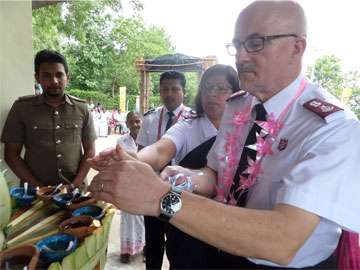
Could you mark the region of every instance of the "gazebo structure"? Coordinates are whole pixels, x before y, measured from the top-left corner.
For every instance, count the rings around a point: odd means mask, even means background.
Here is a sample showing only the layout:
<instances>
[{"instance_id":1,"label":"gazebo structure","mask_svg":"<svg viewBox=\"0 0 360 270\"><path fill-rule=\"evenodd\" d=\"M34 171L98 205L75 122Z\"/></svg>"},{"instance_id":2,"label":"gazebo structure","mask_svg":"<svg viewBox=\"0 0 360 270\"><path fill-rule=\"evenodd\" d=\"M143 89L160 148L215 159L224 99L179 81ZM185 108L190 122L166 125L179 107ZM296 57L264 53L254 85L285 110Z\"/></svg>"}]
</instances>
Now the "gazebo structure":
<instances>
[{"instance_id":1,"label":"gazebo structure","mask_svg":"<svg viewBox=\"0 0 360 270\"><path fill-rule=\"evenodd\" d=\"M135 62L135 69L139 72L141 76L140 83L140 109L141 113L146 112L149 108L150 82L150 72L162 72L171 70L175 70L183 72L198 72L198 83L200 80L202 75L206 69L213 65L217 64L217 56L208 56L204 58L193 57L184 55L184 54L177 53L175 54L168 54L157 57L158 58L148 59L138 58Z\"/></svg>"}]
</instances>

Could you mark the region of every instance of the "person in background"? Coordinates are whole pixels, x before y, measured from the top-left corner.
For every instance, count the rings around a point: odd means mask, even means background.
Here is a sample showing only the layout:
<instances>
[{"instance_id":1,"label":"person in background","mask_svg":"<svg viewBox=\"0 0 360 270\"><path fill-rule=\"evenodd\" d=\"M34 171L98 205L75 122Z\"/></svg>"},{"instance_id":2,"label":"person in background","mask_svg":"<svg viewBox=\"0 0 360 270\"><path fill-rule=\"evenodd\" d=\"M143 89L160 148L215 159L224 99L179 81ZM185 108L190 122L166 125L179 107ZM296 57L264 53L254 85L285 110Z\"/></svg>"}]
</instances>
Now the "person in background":
<instances>
[{"instance_id":1,"label":"person in background","mask_svg":"<svg viewBox=\"0 0 360 270\"><path fill-rule=\"evenodd\" d=\"M181 72L175 71L168 71L161 74L160 79L160 94L163 105L149 111L144 114L143 121L137 140L140 150L146 146L153 144L160 139L167 129L176 123L182 121L184 115L191 115L191 109L184 106L183 101L186 91L186 81L185 77ZM147 245L146 256L146 269L160 269L162 265L164 252L164 245L165 241L164 236L164 223L156 218L145 216L146 240Z\"/></svg>"},{"instance_id":2,"label":"person in background","mask_svg":"<svg viewBox=\"0 0 360 270\"><path fill-rule=\"evenodd\" d=\"M96 136L99 137L100 135L100 114L98 112L96 107L94 107L91 111L94 125Z\"/></svg>"},{"instance_id":3,"label":"person in background","mask_svg":"<svg viewBox=\"0 0 360 270\"><path fill-rule=\"evenodd\" d=\"M90 98L89 101L88 106L89 110L92 110L95 106L95 105L92 98Z\"/></svg>"},{"instance_id":4,"label":"person in background","mask_svg":"<svg viewBox=\"0 0 360 270\"><path fill-rule=\"evenodd\" d=\"M82 186L90 168L86 160L95 155L95 141L96 137L92 117L85 101L69 95L65 91L69 78L67 63L65 57L58 52L51 50L42 50L35 55L35 78L43 90L43 95L32 95L18 98L13 105L8 115L2 134L1 141L5 143L5 159L8 165L21 180L21 184L27 181L30 187L64 184L72 184L76 187ZM25 146L25 154L23 159L20 153Z\"/></svg>"},{"instance_id":5,"label":"person in background","mask_svg":"<svg viewBox=\"0 0 360 270\"><path fill-rule=\"evenodd\" d=\"M174 158L175 163L187 168L196 169L200 169L206 165L206 156L216 138L226 104L226 100L234 93L239 91L239 82L236 71L230 66L218 64L208 68L202 76L195 102L197 115L188 117L183 121L177 123L167 131L159 141L142 149L136 156L138 160L143 161L151 165L154 170L159 170L164 167ZM182 232L169 224L166 227L166 252L170 265L170 269L196 269L200 268L211 269L213 266L212 260L215 256L210 256L209 252L216 253L216 249ZM93 168L100 171L108 164L106 156L111 155L115 160L117 157L115 150L106 150L93 159L88 161Z\"/></svg>"},{"instance_id":6,"label":"person in background","mask_svg":"<svg viewBox=\"0 0 360 270\"><path fill-rule=\"evenodd\" d=\"M144 217L142 216L132 215L122 211L121 214L120 235L121 243L121 255L120 260L124 263L129 263L130 259L130 256L134 255L144 249L145 245L145 236ZM137 152L138 148L136 143L136 139L140 129L142 121L140 120L141 114L134 111L130 111L126 117L126 124L131 132L121 136L117 140L117 144L119 144L129 151L135 153Z\"/></svg>"},{"instance_id":7,"label":"person in background","mask_svg":"<svg viewBox=\"0 0 360 270\"><path fill-rule=\"evenodd\" d=\"M41 93L40 94L40 89L37 87L36 86L34 94L36 95L40 95Z\"/></svg>"},{"instance_id":8,"label":"person in background","mask_svg":"<svg viewBox=\"0 0 360 270\"><path fill-rule=\"evenodd\" d=\"M101 107L102 103L100 102L98 102L96 106L96 108L99 114L102 112L102 108Z\"/></svg>"},{"instance_id":9,"label":"person in background","mask_svg":"<svg viewBox=\"0 0 360 270\"><path fill-rule=\"evenodd\" d=\"M109 136L111 133L111 129L113 128L114 130L114 134L116 131L116 126L114 117L115 113L116 115L117 109L115 106L112 111L108 113L108 132Z\"/></svg>"},{"instance_id":10,"label":"person in background","mask_svg":"<svg viewBox=\"0 0 360 270\"><path fill-rule=\"evenodd\" d=\"M305 14L301 6L293 1L254 1L241 12L236 22L233 41L227 46L231 55L235 55L236 65L240 81L240 87L248 92L230 99L224 113L217 138L207 157L207 166L200 170L208 176L198 175L191 176L194 187L194 193L178 190L160 179L149 165L134 159L118 145L117 150L119 161L108 166L94 178L90 190L95 198L109 201L125 211L157 217L166 216L172 225L189 234L218 248L217 268L234 269L336 269L336 250L342 230L360 233L359 191L360 153L357 146L360 135L360 124L353 112L320 86L309 82L301 72L303 55L307 45L307 31ZM171 169L165 169L162 173L163 179L179 172ZM216 195L216 201L205 198ZM192 171L182 168L186 174Z\"/></svg>"},{"instance_id":11,"label":"person in background","mask_svg":"<svg viewBox=\"0 0 360 270\"><path fill-rule=\"evenodd\" d=\"M113 116L115 123L115 132L116 134L116 130L119 126L119 133L122 134L128 132L128 129L124 121L124 119L123 115L121 111L121 108L119 108Z\"/></svg>"},{"instance_id":12,"label":"person in background","mask_svg":"<svg viewBox=\"0 0 360 270\"><path fill-rule=\"evenodd\" d=\"M109 112L107 111L107 107L103 107L101 113L100 112L99 123L99 136L102 137L108 137L108 124Z\"/></svg>"}]
</instances>

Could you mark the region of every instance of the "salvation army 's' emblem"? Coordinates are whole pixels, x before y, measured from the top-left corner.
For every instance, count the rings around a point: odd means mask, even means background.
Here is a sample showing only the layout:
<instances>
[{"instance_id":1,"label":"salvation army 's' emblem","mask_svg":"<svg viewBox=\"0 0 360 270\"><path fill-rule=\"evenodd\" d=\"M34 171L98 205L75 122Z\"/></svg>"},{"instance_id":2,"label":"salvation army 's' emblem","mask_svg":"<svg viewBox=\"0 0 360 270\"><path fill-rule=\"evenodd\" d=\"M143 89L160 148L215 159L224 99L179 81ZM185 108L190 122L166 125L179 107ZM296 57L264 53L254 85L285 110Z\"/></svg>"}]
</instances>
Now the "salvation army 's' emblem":
<instances>
[{"instance_id":1,"label":"salvation army 's' emblem","mask_svg":"<svg viewBox=\"0 0 360 270\"><path fill-rule=\"evenodd\" d=\"M326 106L325 105L321 106L322 113L323 112L329 112L333 110L334 108L334 106Z\"/></svg>"},{"instance_id":2,"label":"salvation army 's' emblem","mask_svg":"<svg viewBox=\"0 0 360 270\"><path fill-rule=\"evenodd\" d=\"M286 149L288 141L288 139L282 139L284 138L280 139L279 145L278 146L278 150L281 151L285 149Z\"/></svg>"},{"instance_id":3,"label":"salvation army 's' emblem","mask_svg":"<svg viewBox=\"0 0 360 270\"><path fill-rule=\"evenodd\" d=\"M318 115L324 119L329 115L338 111L344 110L343 109L325 101L321 100L317 98L315 98L303 104L303 107Z\"/></svg>"},{"instance_id":4,"label":"salvation army 's' emblem","mask_svg":"<svg viewBox=\"0 0 360 270\"><path fill-rule=\"evenodd\" d=\"M313 107L317 107L321 105L321 103L316 101L312 101L309 105Z\"/></svg>"}]
</instances>

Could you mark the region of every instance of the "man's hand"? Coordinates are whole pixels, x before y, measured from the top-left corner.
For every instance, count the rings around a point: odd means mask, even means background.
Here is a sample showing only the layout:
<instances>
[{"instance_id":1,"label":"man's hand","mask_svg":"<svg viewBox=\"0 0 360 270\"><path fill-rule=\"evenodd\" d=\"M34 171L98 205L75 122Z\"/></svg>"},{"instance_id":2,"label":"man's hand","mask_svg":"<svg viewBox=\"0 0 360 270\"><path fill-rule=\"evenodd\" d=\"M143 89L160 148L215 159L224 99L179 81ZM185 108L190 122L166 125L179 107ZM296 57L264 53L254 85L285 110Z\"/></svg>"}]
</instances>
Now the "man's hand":
<instances>
[{"instance_id":1,"label":"man's hand","mask_svg":"<svg viewBox=\"0 0 360 270\"><path fill-rule=\"evenodd\" d=\"M121 150L127 152L127 154L131 156L132 158L137 159L137 155L134 153L127 150L118 144L117 144L116 148L110 148L106 149L93 158L88 159L87 161L90 165L90 167L98 171L104 170L104 168L119 161L121 161L121 159L118 152Z\"/></svg>"},{"instance_id":2,"label":"man's hand","mask_svg":"<svg viewBox=\"0 0 360 270\"><path fill-rule=\"evenodd\" d=\"M160 199L164 194L170 190L170 185L160 180L160 179L149 165L137 160L127 153L124 149L117 145L116 150L118 160L101 170L99 174L95 176L91 184L88 189L94 198L112 203L120 209L132 214L136 214L158 216L160 212Z\"/></svg>"}]
</instances>

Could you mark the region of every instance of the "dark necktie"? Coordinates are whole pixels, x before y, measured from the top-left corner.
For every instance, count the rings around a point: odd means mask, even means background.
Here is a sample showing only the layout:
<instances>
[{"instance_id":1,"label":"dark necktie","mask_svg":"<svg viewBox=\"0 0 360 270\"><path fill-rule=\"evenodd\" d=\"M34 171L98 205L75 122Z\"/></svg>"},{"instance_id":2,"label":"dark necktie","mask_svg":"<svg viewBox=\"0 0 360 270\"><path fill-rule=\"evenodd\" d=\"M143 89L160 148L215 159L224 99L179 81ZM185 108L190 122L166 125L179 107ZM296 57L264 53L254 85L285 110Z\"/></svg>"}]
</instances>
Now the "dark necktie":
<instances>
[{"instance_id":1,"label":"dark necktie","mask_svg":"<svg viewBox=\"0 0 360 270\"><path fill-rule=\"evenodd\" d=\"M240 174L245 177L249 175L240 173L245 170L248 166L248 156L253 160L255 160L257 151L246 147L244 147L242 154L240 158L239 165L235 174L234 179L235 184L231 187L230 192L234 192L234 197L235 199L239 198L237 204L239 206L245 206L248 189L246 189L244 193L239 197L241 190L237 190L240 184ZM254 123L246 139L245 146L253 144L256 142L256 133L260 134L261 128L255 123ZM256 115L255 120L262 121L266 121L266 110L262 104L256 104L255 107Z\"/></svg>"},{"instance_id":2,"label":"dark necktie","mask_svg":"<svg viewBox=\"0 0 360 270\"><path fill-rule=\"evenodd\" d=\"M166 127L165 131L167 131L171 126L171 125L173 122L174 113L169 111L168 113L167 111L167 113L169 117L169 119L166 125Z\"/></svg>"}]
</instances>

